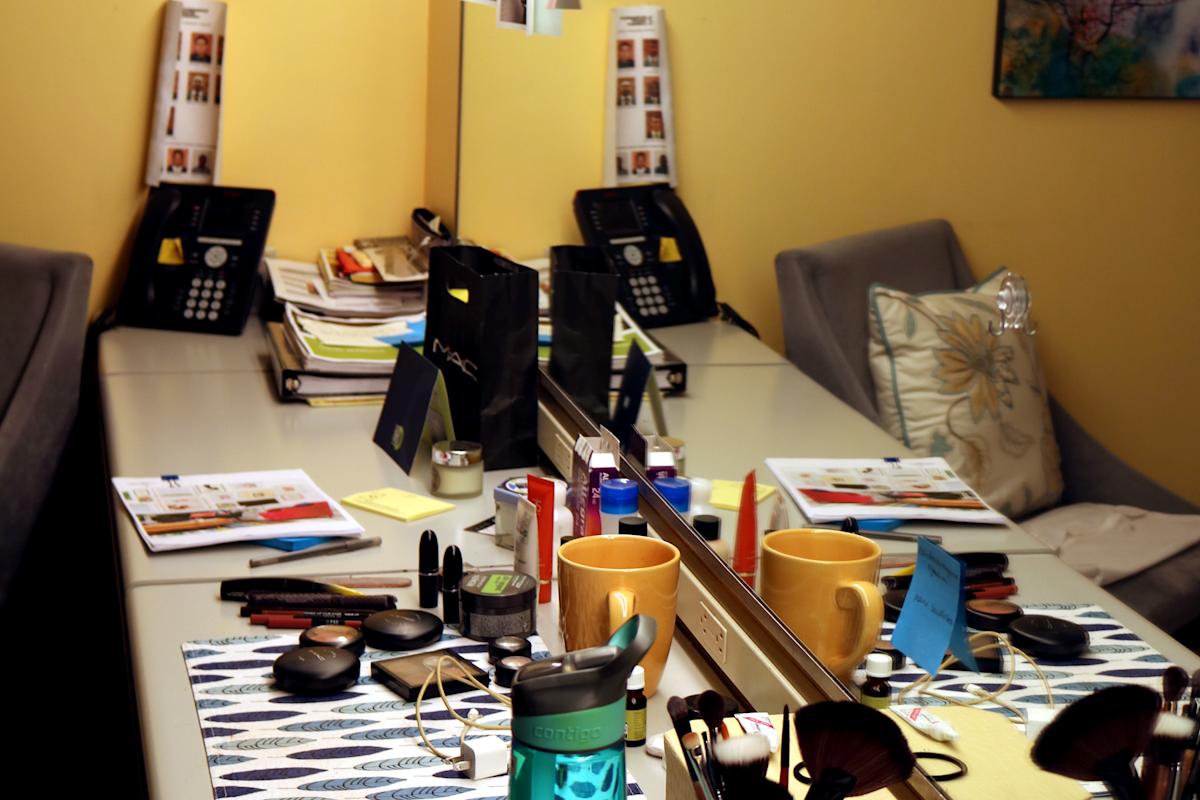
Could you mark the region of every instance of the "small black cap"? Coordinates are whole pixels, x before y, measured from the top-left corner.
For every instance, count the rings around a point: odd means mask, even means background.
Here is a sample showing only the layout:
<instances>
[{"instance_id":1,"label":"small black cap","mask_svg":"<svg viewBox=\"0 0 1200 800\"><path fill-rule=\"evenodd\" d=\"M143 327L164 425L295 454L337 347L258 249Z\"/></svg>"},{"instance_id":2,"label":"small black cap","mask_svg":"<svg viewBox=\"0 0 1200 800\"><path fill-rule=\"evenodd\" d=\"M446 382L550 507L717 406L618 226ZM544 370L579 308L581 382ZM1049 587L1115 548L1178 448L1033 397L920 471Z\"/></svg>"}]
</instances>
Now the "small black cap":
<instances>
[{"instance_id":1,"label":"small black cap","mask_svg":"<svg viewBox=\"0 0 1200 800\"><path fill-rule=\"evenodd\" d=\"M646 520L640 517L630 516L620 518L618 524L618 533L624 535L635 535L644 536L648 535L648 526Z\"/></svg>"},{"instance_id":2,"label":"small black cap","mask_svg":"<svg viewBox=\"0 0 1200 800\"><path fill-rule=\"evenodd\" d=\"M517 672L527 664L532 663L532 659L526 656L516 655L503 657L496 665L495 672L495 682L500 686L506 688L511 688L513 682Z\"/></svg>"},{"instance_id":3,"label":"small black cap","mask_svg":"<svg viewBox=\"0 0 1200 800\"><path fill-rule=\"evenodd\" d=\"M714 515L705 515L696 515L692 521L694 529L707 541L717 541L720 537L720 519Z\"/></svg>"},{"instance_id":4,"label":"small black cap","mask_svg":"<svg viewBox=\"0 0 1200 800\"><path fill-rule=\"evenodd\" d=\"M531 644L527 638L510 635L505 635L492 640L488 645L489 662L496 663L509 655L531 656Z\"/></svg>"}]
</instances>

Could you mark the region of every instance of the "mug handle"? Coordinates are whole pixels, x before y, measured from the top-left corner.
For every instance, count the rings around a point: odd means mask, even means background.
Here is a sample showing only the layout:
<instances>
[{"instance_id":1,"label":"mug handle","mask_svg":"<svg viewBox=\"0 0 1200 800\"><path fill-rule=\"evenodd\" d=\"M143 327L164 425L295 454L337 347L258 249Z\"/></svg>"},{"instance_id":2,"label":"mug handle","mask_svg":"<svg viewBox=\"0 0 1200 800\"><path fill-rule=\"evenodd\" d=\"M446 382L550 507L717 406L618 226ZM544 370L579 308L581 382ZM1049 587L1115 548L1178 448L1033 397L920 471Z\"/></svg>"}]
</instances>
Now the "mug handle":
<instances>
[{"instance_id":1,"label":"mug handle","mask_svg":"<svg viewBox=\"0 0 1200 800\"><path fill-rule=\"evenodd\" d=\"M636 613L636 594L626 589L616 589L608 592L609 636Z\"/></svg>"},{"instance_id":2,"label":"mug handle","mask_svg":"<svg viewBox=\"0 0 1200 800\"><path fill-rule=\"evenodd\" d=\"M858 627L851 647L846 656L846 661L856 662L872 650L881 630L884 614L882 596L876 584L867 581L857 580L842 583L839 587L837 601L839 607L847 609L856 608L858 612Z\"/></svg>"}]
</instances>

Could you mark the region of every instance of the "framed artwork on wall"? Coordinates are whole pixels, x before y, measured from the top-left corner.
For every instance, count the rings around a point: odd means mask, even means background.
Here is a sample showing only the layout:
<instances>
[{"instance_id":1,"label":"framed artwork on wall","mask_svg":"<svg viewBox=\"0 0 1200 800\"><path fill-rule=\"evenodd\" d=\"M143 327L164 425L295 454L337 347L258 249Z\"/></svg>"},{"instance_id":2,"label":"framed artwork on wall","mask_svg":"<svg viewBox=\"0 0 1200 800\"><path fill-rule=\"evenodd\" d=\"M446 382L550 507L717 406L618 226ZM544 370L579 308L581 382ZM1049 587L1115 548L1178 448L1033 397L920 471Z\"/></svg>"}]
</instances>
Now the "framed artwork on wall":
<instances>
[{"instance_id":1,"label":"framed artwork on wall","mask_svg":"<svg viewBox=\"0 0 1200 800\"><path fill-rule=\"evenodd\" d=\"M1200 99L1200 0L999 0L992 95L999 98L1141 98Z\"/></svg>"}]
</instances>

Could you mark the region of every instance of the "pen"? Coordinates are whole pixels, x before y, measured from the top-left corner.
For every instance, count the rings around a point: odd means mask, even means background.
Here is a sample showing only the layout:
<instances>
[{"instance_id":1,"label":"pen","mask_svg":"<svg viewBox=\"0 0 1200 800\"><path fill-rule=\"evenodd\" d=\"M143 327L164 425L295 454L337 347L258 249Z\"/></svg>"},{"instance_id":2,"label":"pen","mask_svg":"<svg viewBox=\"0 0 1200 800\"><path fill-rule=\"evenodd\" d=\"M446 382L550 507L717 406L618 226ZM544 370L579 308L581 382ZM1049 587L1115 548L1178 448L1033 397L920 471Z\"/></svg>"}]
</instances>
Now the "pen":
<instances>
[{"instance_id":1,"label":"pen","mask_svg":"<svg viewBox=\"0 0 1200 800\"><path fill-rule=\"evenodd\" d=\"M348 552L379 546L382 542L379 536L320 545L304 550L281 555L250 560L248 565L252 568L330 554Z\"/></svg>"}]
</instances>

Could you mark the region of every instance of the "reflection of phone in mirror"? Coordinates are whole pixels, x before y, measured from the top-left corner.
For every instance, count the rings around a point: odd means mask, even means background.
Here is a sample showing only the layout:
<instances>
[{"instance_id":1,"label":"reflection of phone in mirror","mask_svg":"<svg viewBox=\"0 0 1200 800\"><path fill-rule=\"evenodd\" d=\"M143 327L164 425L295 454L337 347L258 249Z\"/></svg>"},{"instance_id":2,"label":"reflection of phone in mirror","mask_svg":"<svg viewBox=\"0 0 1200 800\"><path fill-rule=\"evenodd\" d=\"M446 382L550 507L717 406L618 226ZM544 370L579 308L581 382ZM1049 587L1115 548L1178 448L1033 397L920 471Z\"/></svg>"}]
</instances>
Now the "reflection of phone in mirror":
<instances>
[{"instance_id":1,"label":"reflection of phone in mirror","mask_svg":"<svg viewBox=\"0 0 1200 800\"><path fill-rule=\"evenodd\" d=\"M619 275L618 296L623 307L644 327L658 327L699 321L717 315L715 291L705 250L696 226L682 202L668 184L647 185L577 191L574 201L575 215L585 242L600 247Z\"/></svg>"}]
</instances>

